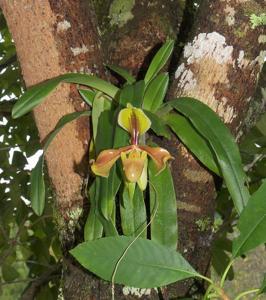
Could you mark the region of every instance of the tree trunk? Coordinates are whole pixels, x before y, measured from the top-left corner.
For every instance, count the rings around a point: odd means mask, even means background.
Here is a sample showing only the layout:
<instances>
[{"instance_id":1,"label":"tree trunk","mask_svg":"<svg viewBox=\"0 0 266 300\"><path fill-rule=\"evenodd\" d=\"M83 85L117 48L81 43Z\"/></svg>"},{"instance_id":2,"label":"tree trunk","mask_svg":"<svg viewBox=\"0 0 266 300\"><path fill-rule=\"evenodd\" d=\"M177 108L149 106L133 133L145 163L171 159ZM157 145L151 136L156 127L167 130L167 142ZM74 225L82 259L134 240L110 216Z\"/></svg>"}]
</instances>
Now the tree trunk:
<instances>
[{"instance_id":1,"label":"tree trunk","mask_svg":"<svg viewBox=\"0 0 266 300\"><path fill-rule=\"evenodd\" d=\"M253 29L249 19L250 13L259 13L263 8L263 1L247 1L210 0L204 2L201 6L189 41L184 48L180 64L175 72L169 95L170 99L182 96L193 97L208 105L221 117L238 139L242 134L242 128L245 124L248 109L254 116L258 104L251 102L265 55L263 44L258 42L260 36L263 32L262 27ZM172 141L172 145L168 147L170 151L177 148L175 159L172 166L174 179L178 193L180 241L179 245L181 252L196 269L204 274L208 270L211 254L211 245L213 236L212 227L215 208L215 183L211 175L185 148L182 144L176 145L176 141ZM203 231L198 225L198 221L204 221L207 226ZM169 296L176 296L175 286L170 288Z\"/></svg>"},{"instance_id":2,"label":"tree trunk","mask_svg":"<svg viewBox=\"0 0 266 300\"><path fill-rule=\"evenodd\" d=\"M127 1L128 6L119 1L92 1L94 8L89 1L59 0L45 0L41 1L27 0L0 0L0 2L15 42L26 86L30 86L47 79L71 71L94 73L104 78L103 61L125 67L137 75L142 74L158 46L168 37L177 37L183 11L183 1L156 1L151 6L151 1ZM262 33L258 27L252 30L248 15L262 9L263 1L225 0L206 0L202 5L190 43L186 44L181 64L177 69L178 61L175 57L171 63L171 69L177 68L171 90L171 97L186 96L195 97L206 103L219 114L235 134L240 133L250 101L255 89L257 78L261 65L260 56L263 43L258 44L258 38ZM199 272L206 273L209 267L212 236L211 226L215 208L215 190L213 177L204 169L178 141L174 140L169 143L162 141L175 157L172 167L178 199L178 211L180 238L179 249ZM49 175L55 191L61 241L65 252L76 243L75 229L82 214L83 200L81 189L84 175L88 166L86 155L89 136L88 123L86 119L67 126L52 144L46 156ZM33 111L41 141L52 130L59 119L65 114L83 109L80 99L72 87L62 85L40 106ZM72 262L66 255L64 262L63 287L65 299L110 299L110 285L97 279ZM167 299L185 295L191 287L192 281L187 281L163 290L163 297ZM133 290L118 288L116 299L135 299ZM197 225L198 220L208 221L209 226L202 232ZM152 290L151 295L136 297L143 299L159 299L158 295ZM187 5L191 5L192 1L187 0Z\"/></svg>"}]
</instances>

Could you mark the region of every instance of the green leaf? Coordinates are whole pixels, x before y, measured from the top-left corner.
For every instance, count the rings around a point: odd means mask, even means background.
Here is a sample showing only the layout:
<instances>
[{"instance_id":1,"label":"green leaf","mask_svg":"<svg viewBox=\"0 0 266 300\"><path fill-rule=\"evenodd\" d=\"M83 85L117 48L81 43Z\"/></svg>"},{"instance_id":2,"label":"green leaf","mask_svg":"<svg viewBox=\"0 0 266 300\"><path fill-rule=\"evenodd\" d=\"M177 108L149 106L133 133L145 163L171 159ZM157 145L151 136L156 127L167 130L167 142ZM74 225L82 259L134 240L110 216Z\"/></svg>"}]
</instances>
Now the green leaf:
<instances>
[{"instance_id":1,"label":"green leaf","mask_svg":"<svg viewBox=\"0 0 266 300\"><path fill-rule=\"evenodd\" d=\"M43 174L43 169L44 159L43 154L39 159L39 160L37 164L33 170L32 170L30 179L31 185L30 193L31 205L33 210L38 216L42 215L44 209L45 203L45 186Z\"/></svg>"},{"instance_id":2,"label":"green leaf","mask_svg":"<svg viewBox=\"0 0 266 300\"><path fill-rule=\"evenodd\" d=\"M108 68L116 73L127 81L127 83L132 84L137 80L125 69L114 65L110 65L108 64L107 66Z\"/></svg>"},{"instance_id":3,"label":"green leaf","mask_svg":"<svg viewBox=\"0 0 266 300\"><path fill-rule=\"evenodd\" d=\"M264 278L259 291L258 294L266 293L266 274L264 274Z\"/></svg>"},{"instance_id":4,"label":"green leaf","mask_svg":"<svg viewBox=\"0 0 266 300\"><path fill-rule=\"evenodd\" d=\"M74 83L84 85L100 91L113 98L115 96L119 89L113 85L95 76L91 75L82 74L74 73L65 74L50 80L41 83L28 89L15 104L12 111L12 117L17 118L27 113L42 102L46 96L47 96L57 87L60 82Z\"/></svg>"},{"instance_id":5,"label":"green leaf","mask_svg":"<svg viewBox=\"0 0 266 300\"><path fill-rule=\"evenodd\" d=\"M167 118L166 123L170 126L173 131L178 137L189 149L205 166L213 172L220 176L220 172L217 163L216 156L207 140L199 133L187 118L179 114L173 114L168 114Z\"/></svg>"},{"instance_id":6,"label":"green leaf","mask_svg":"<svg viewBox=\"0 0 266 300\"><path fill-rule=\"evenodd\" d=\"M106 122L110 123L109 118L111 107L111 102L105 98L105 96L100 92L98 92L95 96L92 107L92 117L93 137L96 144L95 146L99 146L97 142L98 142L100 137L103 138L103 135L102 137L104 131L99 130L99 135L98 132L98 126L102 126L102 121L104 118ZM105 131L108 131L107 127Z\"/></svg>"},{"instance_id":7,"label":"green leaf","mask_svg":"<svg viewBox=\"0 0 266 300\"><path fill-rule=\"evenodd\" d=\"M145 84L144 80L142 80L137 82L133 85L134 89L134 97L133 106L141 108L140 107L142 106L144 94L145 88Z\"/></svg>"},{"instance_id":8,"label":"green leaf","mask_svg":"<svg viewBox=\"0 0 266 300\"><path fill-rule=\"evenodd\" d=\"M168 73L164 73L160 74L154 79L152 81L149 85L145 93L143 103L143 109L153 112L155 112L159 109L162 104L166 94L169 82L169 77Z\"/></svg>"},{"instance_id":9,"label":"green leaf","mask_svg":"<svg viewBox=\"0 0 266 300\"><path fill-rule=\"evenodd\" d=\"M17 271L14 267L9 265L10 264L3 264L2 269L2 273L3 279L7 282L13 281L14 280L19 277L19 273Z\"/></svg>"},{"instance_id":10,"label":"green leaf","mask_svg":"<svg viewBox=\"0 0 266 300\"><path fill-rule=\"evenodd\" d=\"M173 107L188 118L193 125L199 132L210 144L215 154L227 187L232 198L237 212L240 214L249 199L249 193L247 187L245 186L246 178L242 165L239 151L234 139L229 130L220 119L208 106L197 100L192 98L180 98L169 102Z\"/></svg>"},{"instance_id":11,"label":"green leaf","mask_svg":"<svg viewBox=\"0 0 266 300\"><path fill-rule=\"evenodd\" d=\"M240 232L240 236L233 241L233 256L235 257L243 254L266 242L266 203L265 199L266 191L266 181L264 181L260 187L251 197L247 205L241 214L238 223L238 228Z\"/></svg>"},{"instance_id":12,"label":"green leaf","mask_svg":"<svg viewBox=\"0 0 266 300\"><path fill-rule=\"evenodd\" d=\"M86 102L91 108L93 104L92 104L96 94L96 92L88 89L78 89L79 92L85 102Z\"/></svg>"},{"instance_id":13,"label":"green leaf","mask_svg":"<svg viewBox=\"0 0 266 300\"><path fill-rule=\"evenodd\" d=\"M44 209L45 203L45 186L43 174L44 154L39 158L38 163L32 171L30 180L31 184L31 189L30 193L31 197L31 203L33 211L39 216L42 215ZM71 113L62 117L58 122L53 131L47 136L43 149L44 153L45 153L50 144L55 137L58 133L65 125L74 120L80 117L85 116L89 116L91 112L87 111L83 111L81 112L77 112Z\"/></svg>"},{"instance_id":14,"label":"green leaf","mask_svg":"<svg viewBox=\"0 0 266 300\"><path fill-rule=\"evenodd\" d=\"M15 104L12 110L12 116L13 118L17 118L22 116L30 111L35 107L42 102L43 99L47 96L56 88L60 81L57 77L56 79L52 80L47 81L49 82L44 82L33 87L27 90L19 99Z\"/></svg>"},{"instance_id":15,"label":"green leaf","mask_svg":"<svg viewBox=\"0 0 266 300\"><path fill-rule=\"evenodd\" d=\"M121 91L119 99L120 99L120 103L121 107L126 107L128 103L135 107L141 107L143 99L145 84L143 80L141 81L139 81L134 84L130 85L126 85Z\"/></svg>"},{"instance_id":16,"label":"green leaf","mask_svg":"<svg viewBox=\"0 0 266 300\"><path fill-rule=\"evenodd\" d=\"M45 141L44 147L43 148L44 152L46 151L52 141L62 128L67 124L81 117L88 116L92 115L90 111L82 111L80 112L74 112L66 115L61 118L56 125L54 129L48 136Z\"/></svg>"},{"instance_id":17,"label":"green leaf","mask_svg":"<svg viewBox=\"0 0 266 300\"><path fill-rule=\"evenodd\" d=\"M143 193L136 184L133 200L132 198L131 200L128 189L125 186L121 195L120 204L121 225L122 225L123 234L127 236L137 236L144 228L147 224L146 208L144 200ZM146 237L146 230L144 230L140 237Z\"/></svg>"},{"instance_id":18,"label":"green leaf","mask_svg":"<svg viewBox=\"0 0 266 300\"><path fill-rule=\"evenodd\" d=\"M157 136L162 136L168 139L172 138L171 137L171 134L169 129L162 118L159 117L155 114L149 111L145 110L144 111L145 113L150 120L151 122L151 128Z\"/></svg>"},{"instance_id":19,"label":"green leaf","mask_svg":"<svg viewBox=\"0 0 266 300\"><path fill-rule=\"evenodd\" d=\"M149 187L150 197L150 208L151 212L157 199L158 204L157 212L151 224L151 239L156 242L166 246L175 251L177 247L178 234L177 221L177 211L176 196L174 188L172 176L168 165L163 171L158 174L155 164L151 161L149 164L149 177L150 183Z\"/></svg>"},{"instance_id":20,"label":"green leaf","mask_svg":"<svg viewBox=\"0 0 266 300\"><path fill-rule=\"evenodd\" d=\"M166 247L149 240L141 238L137 239L129 248L129 244L133 242L133 238L122 236L103 238L93 241L80 244L69 252L81 263L84 267L105 280L110 281L116 265L119 260L127 248L127 252L119 265L114 279L116 283L143 288L150 288L162 286L181 280L199 275L180 254Z\"/></svg>"},{"instance_id":21,"label":"green leaf","mask_svg":"<svg viewBox=\"0 0 266 300\"><path fill-rule=\"evenodd\" d=\"M231 259L227 253L228 252L232 253L232 245L231 241L226 239L226 237L222 238L220 238L215 240L212 246L212 265L217 274L218 274L221 278L224 273L227 267L231 260ZM234 272L232 267L231 267L228 273L227 278L231 281L234 277Z\"/></svg>"},{"instance_id":22,"label":"green leaf","mask_svg":"<svg viewBox=\"0 0 266 300\"><path fill-rule=\"evenodd\" d=\"M169 40L161 47L154 57L148 69L144 79L146 85L154 78L163 67L166 63L172 53L174 46L174 42L173 40Z\"/></svg>"},{"instance_id":23,"label":"green leaf","mask_svg":"<svg viewBox=\"0 0 266 300\"><path fill-rule=\"evenodd\" d=\"M99 182L99 179L94 180L94 181L89 189L89 197L90 207L88 216L85 224L84 231L84 240L87 241L93 240L102 237L103 227L98 217L99 213L98 212L98 208L97 204L99 201L99 184L97 185L97 181Z\"/></svg>"}]
</instances>

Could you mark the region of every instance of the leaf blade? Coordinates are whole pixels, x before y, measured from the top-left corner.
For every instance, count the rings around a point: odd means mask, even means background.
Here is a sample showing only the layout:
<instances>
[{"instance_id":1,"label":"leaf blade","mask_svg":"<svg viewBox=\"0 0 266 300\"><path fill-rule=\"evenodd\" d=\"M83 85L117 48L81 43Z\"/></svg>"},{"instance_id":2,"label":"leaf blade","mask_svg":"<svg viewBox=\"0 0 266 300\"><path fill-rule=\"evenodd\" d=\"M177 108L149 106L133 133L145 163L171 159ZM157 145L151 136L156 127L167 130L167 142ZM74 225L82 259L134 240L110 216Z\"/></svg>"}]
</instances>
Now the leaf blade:
<instances>
[{"instance_id":1,"label":"leaf blade","mask_svg":"<svg viewBox=\"0 0 266 300\"><path fill-rule=\"evenodd\" d=\"M44 210L45 202L45 186L43 174L43 161L44 159L43 154L39 159L39 160L37 164L33 170L32 170L30 179L31 185L30 193L31 205L34 212L39 216L41 216Z\"/></svg>"},{"instance_id":2,"label":"leaf blade","mask_svg":"<svg viewBox=\"0 0 266 300\"><path fill-rule=\"evenodd\" d=\"M115 278L116 283L143 288L149 288L161 286L180 280L198 275L195 270L191 267L179 253L172 251L166 247L146 239L140 238L133 243L120 263ZM122 236L98 239L92 242L83 243L74 248L70 252L83 266L102 278L110 281L112 276L113 271L117 262L133 239L133 238Z\"/></svg>"},{"instance_id":3,"label":"leaf blade","mask_svg":"<svg viewBox=\"0 0 266 300\"><path fill-rule=\"evenodd\" d=\"M178 137L201 162L209 169L213 172L220 176L221 176L220 172L218 168L215 156L213 152L210 148L210 146L205 138L200 135L189 121L188 119L183 116L179 114L169 114L167 117L166 123L170 126L173 131Z\"/></svg>"},{"instance_id":4,"label":"leaf blade","mask_svg":"<svg viewBox=\"0 0 266 300\"><path fill-rule=\"evenodd\" d=\"M166 41L156 54L153 59L146 73L144 80L146 85L154 78L165 64L169 58L172 53L174 46L174 41L172 40Z\"/></svg>"},{"instance_id":5,"label":"leaf blade","mask_svg":"<svg viewBox=\"0 0 266 300\"><path fill-rule=\"evenodd\" d=\"M145 92L144 98L143 101L143 109L153 112L155 112L159 109L162 104L166 94L169 82L169 77L168 73L163 73L158 75L155 79L153 79L147 88Z\"/></svg>"},{"instance_id":6,"label":"leaf blade","mask_svg":"<svg viewBox=\"0 0 266 300\"><path fill-rule=\"evenodd\" d=\"M172 178L169 166L168 166L161 172L157 175L157 170L154 163L150 161L149 168L149 179L151 184L149 192L150 194L150 211L152 211L157 199L158 205L157 212L151 223L151 239L158 243L166 246L175 251L177 247L178 234L177 217L177 210L176 197Z\"/></svg>"},{"instance_id":7,"label":"leaf blade","mask_svg":"<svg viewBox=\"0 0 266 300\"><path fill-rule=\"evenodd\" d=\"M19 99L15 104L12 110L12 117L17 118L22 116L30 111L35 107L41 103L44 99L47 96L57 87L60 82L74 83L88 86L104 93L112 98L114 98L117 93L119 89L113 85L93 75L82 74L74 73L68 73L70 74L65 74L41 83L32 87L25 92Z\"/></svg>"},{"instance_id":8,"label":"leaf blade","mask_svg":"<svg viewBox=\"0 0 266 300\"><path fill-rule=\"evenodd\" d=\"M218 162L226 184L234 203L236 209L239 214L242 211L246 204L249 198L249 193L247 187L245 186L246 176L242 167L240 154L234 139L229 130L218 117L209 107L198 100L186 97L188 98L180 98L169 102L175 109L186 116L200 133L207 139L216 155Z\"/></svg>"},{"instance_id":9,"label":"leaf blade","mask_svg":"<svg viewBox=\"0 0 266 300\"><path fill-rule=\"evenodd\" d=\"M44 158L44 154L52 141L64 126L80 117L85 116L89 116L91 112L87 111L83 111L81 112L74 112L64 116L59 120L54 129L46 138L45 143L43 147L43 153L34 169L32 171L30 179L31 185L30 195L32 207L33 211L39 216L42 215L44 209L45 203L45 185L43 173Z\"/></svg>"},{"instance_id":10,"label":"leaf blade","mask_svg":"<svg viewBox=\"0 0 266 300\"><path fill-rule=\"evenodd\" d=\"M112 71L113 71L126 80L127 83L132 84L137 80L125 69L118 66L112 65L107 64L106 66Z\"/></svg>"},{"instance_id":11,"label":"leaf blade","mask_svg":"<svg viewBox=\"0 0 266 300\"><path fill-rule=\"evenodd\" d=\"M266 242L266 234L265 236L266 228L266 204L265 200L266 190L266 181L264 181L258 190L251 196L250 200L240 216L238 224L238 227L240 231L240 236L233 241L233 256L236 257L253 249L261 244Z\"/></svg>"}]
</instances>

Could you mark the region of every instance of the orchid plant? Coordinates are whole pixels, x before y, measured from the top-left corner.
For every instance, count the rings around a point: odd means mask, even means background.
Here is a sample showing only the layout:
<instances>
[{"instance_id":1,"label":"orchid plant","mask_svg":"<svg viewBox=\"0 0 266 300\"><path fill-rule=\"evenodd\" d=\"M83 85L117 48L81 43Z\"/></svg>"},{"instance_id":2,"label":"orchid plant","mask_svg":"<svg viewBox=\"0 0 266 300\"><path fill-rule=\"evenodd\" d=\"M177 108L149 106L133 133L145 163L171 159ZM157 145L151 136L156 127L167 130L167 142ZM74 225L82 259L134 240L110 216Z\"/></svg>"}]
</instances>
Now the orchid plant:
<instances>
[{"instance_id":1,"label":"orchid plant","mask_svg":"<svg viewBox=\"0 0 266 300\"><path fill-rule=\"evenodd\" d=\"M127 104L127 108L122 109L119 113L118 118L118 124L131 135L130 144L132 145L122 147L117 149L112 149L104 150L98 155L97 160L93 163L91 168L95 175L104 177L108 177L110 170L116 161L121 157L123 168L128 188L134 191L130 194L133 196L136 182L143 192L147 186L147 165L148 167L147 154L153 160L159 173L166 168L166 163L169 159L173 158L167 150L160 147L152 147L145 145L139 145L139 138L143 135L150 129L151 123L149 119L141 109L133 107L131 104Z\"/></svg>"},{"instance_id":2,"label":"orchid plant","mask_svg":"<svg viewBox=\"0 0 266 300\"><path fill-rule=\"evenodd\" d=\"M159 73L173 52L174 41L167 41L159 50L152 61L143 80L138 81L128 72L118 67L108 66L114 71L124 78L126 83L119 88L93 75L79 74L66 74L32 87L16 103L12 112L14 118L22 116L44 100L47 95L53 91L60 82L72 82L88 88L78 88L81 96L91 109L81 112L77 112L64 116L47 138L43 149L44 153L55 136L65 124L83 116L91 116L92 134L90 149L91 172L88 188L88 196L90 203L90 209L84 229L84 242L71 249L71 254L86 268L105 280L141 288L160 287L185 278L194 277L205 280L210 283L204 299L228 299L224 291L224 282L230 268L236 258L266 241L264 231L266 230L265 203L263 196L266 192L265 181L256 193L250 196L246 183L247 179L243 169L238 148L230 132L216 114L207 106L198 100L190 98L180 98L164 103L169 81L169 73ZM240 216L238 226L240 234L233 242L232 256L229 264L225 269L220 282L215 282L195 271L176 249L178 240L176 196L169 161L175 158L165 149L157 146L152 139L153 134L168 139L174 134L179 138L197 159L216 175L222 177L233 201L236 213ZM43 175L44 154L42 155L31 175L31 205L36 215L42 215L45 203L45 189ZM266 289L265 280L260 288L243 293L263 293ZM252 217L256 211L256 218ZM259 225L257 219L262 220ZM112 294L114 298L114 288Z\"/></svg>"}]
</instances>

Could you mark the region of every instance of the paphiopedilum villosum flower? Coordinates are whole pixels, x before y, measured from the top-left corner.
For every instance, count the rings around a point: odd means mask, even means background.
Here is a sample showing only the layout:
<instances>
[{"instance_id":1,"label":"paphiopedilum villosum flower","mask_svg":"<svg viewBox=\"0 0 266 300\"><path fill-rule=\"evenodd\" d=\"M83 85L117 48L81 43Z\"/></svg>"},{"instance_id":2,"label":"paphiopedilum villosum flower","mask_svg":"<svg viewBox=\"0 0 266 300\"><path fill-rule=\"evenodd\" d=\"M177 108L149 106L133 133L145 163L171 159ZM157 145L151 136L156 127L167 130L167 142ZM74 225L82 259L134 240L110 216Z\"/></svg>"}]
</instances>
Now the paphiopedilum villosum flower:
<instances>
[{"instance_id":1,"label":"paphiopedilum villosum flower","mask_svg":"<svg viewBox=\"0 0 266 300\"><path fill-rule=\"evenodd\" d=\"M139 145L139 137L147 132L151 125L151 123L149 119L141 109L132 106L128 103L127 108L121 110L118 116L118 124L131 135L131 145L122 147L117 149L108 149L101 152L91 166L93 172L97 175L104 177L108 177L111 168L119 158L121 158L126 181L129 183L137 183L141 190L145 190L147 183L147 176L148 156L153 160L157 168L158 173L164 169L168 160L173 158L168 151L160 147L150 147L146 145Z\"/></svg>"}]
</instances>

